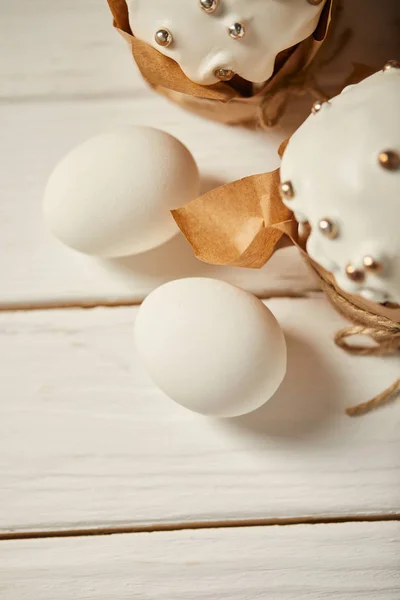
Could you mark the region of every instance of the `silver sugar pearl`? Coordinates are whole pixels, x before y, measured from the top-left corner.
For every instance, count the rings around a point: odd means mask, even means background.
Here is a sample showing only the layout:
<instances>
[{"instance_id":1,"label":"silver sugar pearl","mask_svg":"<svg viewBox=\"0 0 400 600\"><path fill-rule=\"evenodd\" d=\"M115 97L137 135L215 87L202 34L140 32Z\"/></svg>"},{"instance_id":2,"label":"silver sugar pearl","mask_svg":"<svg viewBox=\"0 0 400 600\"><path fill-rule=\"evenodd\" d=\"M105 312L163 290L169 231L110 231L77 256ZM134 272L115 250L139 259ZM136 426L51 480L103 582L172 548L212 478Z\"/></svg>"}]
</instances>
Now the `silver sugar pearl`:
<instances>
[{"instance_id":1,"label":"silver sugar pearl","mask_svg":"<svg viewBox=\"0 0 400 600\"><path fill-rule=\"evenodd\" d=\"M368 272L376 274L376 273L381 273L384 267L383 263L376 259L372 256L365 256L363 259L363 263L364 267Z\"/></svg>"},{"instance_id":2,"label":"silver sugar pearl","mask_svg":"<svg viewBox=\"0 0 400 600\"><path fill-rule=\"evenodd\" d=\"M228 32L230 37L235 40L239 40L243 38L244 37L246 32L245 27L242 23L236 22L228 28Z\"/></svg>"},{"instance_id":3,"label":"silver sugar pearl","mask_svg":"<svg viewBox=\"0 0 400 600\"><path fill-rule=\"evenodd\" d=\"M339 235L339 230L337 224L335 223L331 220L327 218L325 218L320 220L318 225L319 227L320 232L326 237L331 240L332 240L336 239Z\"/></svg>"},{"instance_id":4,"label":"silver sugar pearl","mask_svg":"<svg viewBox=\"0 0 400 600\"><path fill-rule=\"evenodd\" d=\"M319 113L326 104L328 104L328 102L324 102L324 101L319 100L315 102L314 103L311 111L313 115L315 115Z\"/></svg>"},{"instance_id":5,"label":"silver sugar pearl","mask_svg":"<svg viewBox=\"0 0 400 600\"><path fill-rule=\"evenodd\" d=\"M389 171L396 171L400 170L400 154L393 150L385 150L379 154L379 164L385 169Z\"/></svg>"},{"instance_id":6,"label":"silver sugar pearl","mask_svg":"<svg viewBox=\"0 0 400 600\"><path fill-rule=\"evenodd\" d=\"M360 284L364 282L366 278L366 275L364 270L356 267L354 265L350 264L346 267L346 274L349 279L354 282Z\"/></svg>"},{"instance_id":7,"label":"silver sugar pearl","mask_svg":"<svg viewBox=\"0 0 400 600\"><path fill-rule=\"evenodd\" d=\"M221 68L217 68L214 72L215 77L220 81L224 82L229 81L234 77L234 73L232 70L228 69Z\"/></svg>"},{"instance_id":8,"label":"silver sugar pearl","mask_svg":"<svg viewBox=\"0 0 400 600\"><path fill-rule=\"evenodd\" d=\"M290 181L282 182L282 183L280 187L280 191L281 197L285 200L291 200L295 197L295 193L293 185Z\"/></svg>"},{"instance_id":9,"label":"silver sugar pearl","mask_svg":"<svg viewBox=\"0 0 400 600\"><path fill-rule=\"evenodd\" d=\"M389 60L385 65L383 69L383 71L390 71L396 69L400 69L400 61L396 60Z\"/></svg>"},{"instance_id":10,"label":"silver sugar pearl","mask_svg":"<svg viewBox=\"0 0 400 600\"><path fill-rule=\"evenodd\" d=\"M173 37L171 32L168 29L165 28L158 30L155 35L155 40L157 44L163 47L167 47L171 45L173 41Z\"/></svg>"},{"instance_id":11,"label":"silver sugar pearl","mask_svg":"<svg viewBox=\"0 0 400 600\"><path fill-rule=\"evenodd\" d=\"M199 0L199 3L202 10L208 14L215 12L218 7L218 0Z\"/></svg>"}]
</instances>

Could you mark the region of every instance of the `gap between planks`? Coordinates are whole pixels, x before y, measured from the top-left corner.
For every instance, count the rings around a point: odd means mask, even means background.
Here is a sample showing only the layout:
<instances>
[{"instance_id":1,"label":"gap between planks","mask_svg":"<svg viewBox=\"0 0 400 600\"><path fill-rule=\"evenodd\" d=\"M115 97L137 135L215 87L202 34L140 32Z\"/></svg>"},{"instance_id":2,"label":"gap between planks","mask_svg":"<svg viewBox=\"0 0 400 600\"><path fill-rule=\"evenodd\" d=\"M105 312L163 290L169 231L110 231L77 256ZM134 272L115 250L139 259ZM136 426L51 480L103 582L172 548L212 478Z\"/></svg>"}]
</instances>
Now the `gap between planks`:
<instances>
[{"instance_id":1,"label":"gap between planks","mask_svg":"<svg viewBox=\"0 0 400 600\"><path fill-rule=\"evenodd\" d=\"M6 313L7 312L32 312L46 310L69 310L76 309L89 310L99 308L110 308L137 307L141 305L145 298L138 300L121 299L114 301L106 301L102 300L96 301L95 299L78 302L54 302L22 303L0 306L0 312ZM321 289L317 287L315 289L311 289L304 293L284 291L262 296L257 294L251 293L262 301L266 301L274 299L303 299L324 297L324 295Z\"/></svg>"},{"instance_id":2,"label":"gap between planks","mask_svg":"<svg viewBox=\"0 0 400 600\"><path fill-rule=\"evenodd\" d=\"M283 527L307 525L326 525L354 523L400 522L400 513L393 514L372 515L354 515L350 516L315 518L310 517L296 518L266 519L261 519L226 521L193 522L177 523L144 526L125 526L110 528L86 528L51 531L35 531L0 533L0 542L14 540L84 537L97 537L101 536L134 534L200 530L221 529L233 529L263 527Z\"/></svg>"},{"instance_id":3,"label":"gap between planks","mask_svg":"<svg viewBox=\"0 0 400 600\"><path fill-rule=\"evenodd\" d=\"M12 105L47 104L78 103L77 104L88 101L100 103L109 100L117 101L134 100L140 98L149 96L150 90L147 86L142 89L135 89L131 91L113 91L88 93L66 93L60 94L54 93L46 95L33 94L22 96L6 96L0 97L0 107Z\"/></svg>"}]
</instances>

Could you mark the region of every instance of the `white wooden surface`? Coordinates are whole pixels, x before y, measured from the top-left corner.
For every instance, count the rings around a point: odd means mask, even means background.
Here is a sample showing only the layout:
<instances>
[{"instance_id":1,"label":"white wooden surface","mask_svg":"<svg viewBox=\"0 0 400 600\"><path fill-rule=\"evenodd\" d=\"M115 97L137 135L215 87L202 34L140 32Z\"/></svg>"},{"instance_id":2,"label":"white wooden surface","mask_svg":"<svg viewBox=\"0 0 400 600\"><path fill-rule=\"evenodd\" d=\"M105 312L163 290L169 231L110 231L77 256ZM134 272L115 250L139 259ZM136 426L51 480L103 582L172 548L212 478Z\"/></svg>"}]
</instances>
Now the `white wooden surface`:
<instances>
[{"instance_id":1,"label":"white wooden surface","mask_svg":"<svg viewBox=\"0 0 400 600\"><path fill-rule=\"evenodd\" d=\"M135 81L130 72L132 67L129 52L121 52L121 41L110 29L110 15L106 2L95 0L63 0L56 2L52 0L2 0L0 7L0 54L2 58L0 65L0 98L29 104L35 98L52 102L69 97L77 98L118 97L131 94L135 87Z\"/></svg>"},{"instance_id":2,"label":"white wooden surface","mask_svg":"<svg viewBox=\"0 0 400 600\"><path fill-rule=\"evenodd\" d=\"M180 137L194 153L203 174L203 189L277 166L276 148L291 127L267 135L222 127L195 118L149 92L138 77L127 49L112 29L105 0L4 0L0 1L0 536L0 600L131 598L280 599L397 600L400 596L399 522L351 523L355 518L400 519L400 406L396 404L360 420L347 419L343 408L373 396L398 377L399 359L349 358L332 345L332 334L345 323L333 312L295 251L283 249L262 272L218 269L196 262L182 238L139 258L103 262L81 256L59 245L46 231L41 219L40 202L47 176L63 154L86 137L108 128L134 123L155 125ZM264 408L250 416L226 422L204 419L178 408L155 389L137 361L132 346L132 328L138 308L118 305L139 303L150 290L166 280L193 275L221 277L265 297L278 296L268 302L285 329L289 346L289 373L280 391ZM187 529L195 525L198 531L83 537L80 533L175 527ZM346 520L343 524L273 527L270 523ZM60 535L73 532L77 538L10 540L18 536ZM74 309L66 307L116 305L112 308ZM222 524L237 525L234 529L212 528ZM265 527L245 528L247 522ZM385 11L395 0L385 0ZM13 309L39 309L13 313Z\"/></svg>"},{"instance_id":3,"label":"white wooden surface","mask_svg":"<svg viewBox=\"0 0 400 600\"><path fill-rule=\"evenodd\" d=\"M186 113L164 100L148 93L135 99L29 103L0 105L1 119L5 126L0 137L0 154L3 160L0 175L0 218L2 225L0 240L0 307L7 308L58 305L139 302L152 289L167 280L185 276L202 275L223 278L263 296L274 294L303 293L318 287L295 250L289 249L276 256L271 264L260 271L233 269L221 269L203 264L194 259L190 248L181 235L163 247L143 255L126 259L104 261L81 255L63 246L48 233L42 220L41 200L47 177L59 159L77 143L98 132L113 127L133 124L152 124L172 133L182 140L194 153L202 172L204 190L246 175L275 168L278 164L277 147L283 136L276 134L269 142L260 134L205 122ZM121 44L120 53L124 56L125 46ZM16 168L21 168L24 175L18 175ZM133 66L129 72L134 74Z\"/></svg>"},{"instance_id":4,"label":"white wooden surface","mask_svg":"<svg viewBox=\"0 0 400 600\"><path fill-rule=\"evenodd\" d=\"M351 420L343 413L346 406L366 399L394 381L398 368L398 359L350 358L334 346L330 337L344 322L322 298L314 300L272 300L268 302L286 332L289 348L288 377L274 399L255 414L230 421L216 421L197 416L175 405L150 383L134 355L132 329L137 308L50 311L25 313L0 313L0 379L3 388L0 409L0 507L0 532L138 526L166 523L222 521L391 514L400 512L400 403L363 419Z\"/></svg>"},{"instance_id":5,"label":"white wooden surface","mask_svg":"<svg viewBox=\"0 0 400 600\"><path fill-rule=\"evenodd\" d=\"M104 261L83 256L59 244L47 231L41 216L41 201L47 178L63 155L83 140L104 130L136 124L155 126L171 133L183 141L193 153L201 170L203 191L248 175L275 169L279 163L277 149L290 130L279 130L269 135L226 127L199 119L150 92L140 78L124 42L111 27L111 18L105 0L75 0L55 3L51 0L19 1L0 4L0 103L2 133L0 140L1 167L0 172L0 218L3 225L0 238L0 308L106 304L122 302L140 302L148 292L165 281L185 276L204 275L225 279L265 297L276 294L302 294L318 287L294 249L290 249L275 257L273 263L260 271L213 268L195 260L188 245L181 236L163 247L145 255L128 259ZM30 27L21 27L22 7ZM11 45L14 51L11 55L6 48ZM41 35L46 44L39 42Z\"/></svg>"},{"instance_id":6,"label":"white wooden surface","mask_svg":"<svg viewBox=\"0 0 400 600\"><path fill-rule=\"evenodd\" d=\"M400 523L352 523L354 524L190 531L64 539L14 541L0 544L0 591L5 600L74 600L78 598L84 600L141 600L145 599L164 600L257 600L398 600L400 588Z\"/></svg>"}]
</instances>

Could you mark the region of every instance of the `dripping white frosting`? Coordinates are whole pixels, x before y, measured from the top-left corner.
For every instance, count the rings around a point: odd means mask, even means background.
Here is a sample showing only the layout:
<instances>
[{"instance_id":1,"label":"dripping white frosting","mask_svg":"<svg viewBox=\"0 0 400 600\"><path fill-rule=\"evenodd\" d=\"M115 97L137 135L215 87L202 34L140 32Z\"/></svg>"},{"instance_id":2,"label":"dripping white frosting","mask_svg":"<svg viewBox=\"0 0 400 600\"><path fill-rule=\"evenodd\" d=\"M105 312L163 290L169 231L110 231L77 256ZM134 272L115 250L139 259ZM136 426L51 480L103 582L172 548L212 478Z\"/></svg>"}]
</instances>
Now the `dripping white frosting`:
<instances>
[{"instance_id":1,"label":"dripping white frosting","mask_svg":"<svg viewBox=\"0 0 400 600\"><path fill-rule=\"evenodd\" d=\"M339 286L344 290L380 303L387 302L400 303L400 168L384 168L379 159L381 153L391 151L400 157L400 69L392 69L375 74L357 85L349 87L323 107L317 114L311 115L292 137L282 159L281 176L282 182L291 181L295 197L283 201L303 221L308 221L312 229L307 248L309 255L320 265L333 273ZM320 219L330 219L338 228L338 236L331 240L319 230ZM371 257L383 267L379 270L367 269L364 261L365 257ZM345 270L350 266L362 271L357 282Z\"/></svg>"},{"instance_id":2,"label":"dripping white frosting","mask_svg":"<svg viewBox=\"0 0 400 600\"><path fill-rule=\"evenodd\" d=\"M201 9L199 0L127 0L131 28L134 35L178 63L188 78L195 82L205 85L215 84L219 79L214 75L217 69L230 70L247 80L256 83L264 82L272 75L276 57L280 52L293 46L310 36L316 29L325 0L315 7L306 0L219 0L217 9L209 15ZM159 46L155 40L156 32L164 28L171 32L173 39L172 43L166 47ZM245 34L239 39L233 39L229 34L229 28L236 23L242 24Z\"/></svg>"}]
</instances>

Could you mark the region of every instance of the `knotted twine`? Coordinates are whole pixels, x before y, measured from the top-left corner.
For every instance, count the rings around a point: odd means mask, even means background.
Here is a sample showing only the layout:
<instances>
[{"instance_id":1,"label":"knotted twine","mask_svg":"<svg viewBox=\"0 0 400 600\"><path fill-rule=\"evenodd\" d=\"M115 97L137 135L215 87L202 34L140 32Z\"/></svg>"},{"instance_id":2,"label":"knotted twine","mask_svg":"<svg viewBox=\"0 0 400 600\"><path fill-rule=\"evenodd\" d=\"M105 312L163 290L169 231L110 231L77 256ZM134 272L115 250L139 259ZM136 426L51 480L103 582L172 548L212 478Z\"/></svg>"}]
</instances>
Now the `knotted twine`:
<instances>
[{"instance_id":1,"label":"knotted twine","mask_svg":"<svg viewBox=\"0 0 400 600\"><path fill-rule=\"evenodd\" d=\"M336 333L334 340L337 346L349 354L361 356L387 356L400 352L400 324L384 316L373 313L365 309L361 309L340 293L338 289L323 276L319 270L313 267L321 283L321 287L336 310L355 325L341 329ZM373 411L394 400L400 395L400 377L388 388L367 402L348 408L346 412L351 417L358 417ZM355 336L367 336L373 341L375 345L366 345L352 344L348 341Z\"/></svg>"}]
</instances>

